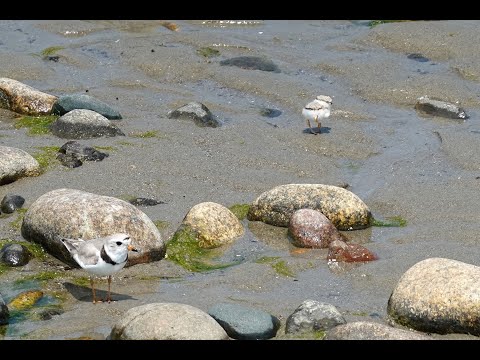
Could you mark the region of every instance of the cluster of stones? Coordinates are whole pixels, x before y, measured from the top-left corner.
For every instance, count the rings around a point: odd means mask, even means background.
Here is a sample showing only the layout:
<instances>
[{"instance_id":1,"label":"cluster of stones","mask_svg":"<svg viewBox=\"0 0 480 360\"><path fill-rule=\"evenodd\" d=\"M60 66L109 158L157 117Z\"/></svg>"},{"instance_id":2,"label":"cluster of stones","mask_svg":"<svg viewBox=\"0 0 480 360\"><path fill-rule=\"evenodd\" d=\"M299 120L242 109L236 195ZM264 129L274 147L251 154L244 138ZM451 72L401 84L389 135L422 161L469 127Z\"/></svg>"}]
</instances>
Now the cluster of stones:
<instances>
[{"instance_id":1,"label":"cluster of stones","mask_svg":"<svg viewBox=\"0 0 480 360\"><path fill-rule=\"evenodd\" d=\"M348 323L332 305L306 300L288 317L285 328L286 334L325 331L328 339L379 338L393 339L430 338L424 333L430 332L442 334L456 332L480 336L480 288L478 284L480 268L450 259L432 258L416 264L402 276L388 302L389 325L364 322ZM130 203L116 198L98 195L74 189L56 189L41 196L33 202L24 215L20 232L25 240L38 243L51 255L74 267L79 267L60 241L61 237L90 239L109 235L112 231L128 233L142 251L131 255L126 266L162 260L166 251L166 245L157 228L147 215ZM294 246L305 248L329 248L328 261L371 261L378 257L360 245L348 243L339 231L349 231L371 227L372 216L368 207L359 197L342 187L320 184L288 184L278 186L262 194L250 205L247 217L248 221L261 221L274 226L288 227L289 238ZM172 303L154 303L131 308L113 328L110 339L266 339L275 337L280 326L279 318L259 310L232 304L216 304L206 312L188 305ZM71 139L125 135L110 121L122 117L106 105L86 95L58 97L42 93L12 79L0 78L0 106L22 114L33 115L57 114L61 116L51 125L52 134ZM245 234L242 222L227 208L220 204L206 202L194 206L186 215L181 225L192 229L201 248L214 248L231 243ZM39 164L32 156L20 149L0 146L0 186L24 176L38 176L40 172ZM83 161L98 161L109 155L69 140L61 149L59 159L73 168ZM167 114L171 118L192 119L203 126L219 126L209 111L201 103L192 103ZM22 266L32 257L31 253L22 244L9 244L0 249L0 261L11 266ZM24 199L15 195L2 202L1 212L8 213L23 206ZM8 319L8 307L0 296L0 324ZM30 294L30 302L35 302L40 293Z\"/></svg>"}]
</instances>

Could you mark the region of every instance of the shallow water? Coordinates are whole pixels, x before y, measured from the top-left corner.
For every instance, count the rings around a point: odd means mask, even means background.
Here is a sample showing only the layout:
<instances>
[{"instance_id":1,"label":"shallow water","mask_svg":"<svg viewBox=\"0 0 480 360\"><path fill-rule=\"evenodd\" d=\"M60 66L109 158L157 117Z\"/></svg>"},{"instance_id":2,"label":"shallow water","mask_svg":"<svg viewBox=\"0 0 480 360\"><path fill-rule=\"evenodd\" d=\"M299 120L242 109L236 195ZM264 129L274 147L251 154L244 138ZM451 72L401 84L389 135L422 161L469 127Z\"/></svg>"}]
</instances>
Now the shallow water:
<instances>
[{"instance_id":1,"label":"shallow water","mask_svg":"<svg viewBox=\"0 0 480 360\"><path fill-rule=\"evenodd\" d=\"M228 206L252 202L259 194L281 184L296 183L349 184L349 188L367 204L377 219L399 216L407 220L407 227L377 227L345 234L353 241L361 243L379 256L379 260L343 269L328 267L325 249L297 253L285 237L286 229L245 221L246 235L224 253L223 261L242 260L241 265L206 273L189 273L166 261L126 268L114 278L113 289L120 301L92 306L89 287L73 286L68 276L48 284L49 288L66 293L64 313L43 321L26 321L5 332L4 339L29 338L63 339L85 336L95 338L106 337L116 319L129 308L151 302L182 302L206 310L216 302L234 302L267 310L284 321L306 298L331 303L350 321L359 320L384 321L388 298L401 275L416 262L431 257L445 257L480 266L479 253L480 156L479 89L480 67L476 58L478 42L479 21L423 21L385 24L370 29L364 22L336 21L269 21L234 22L175 21L179 31L171 31L158 21L0 21L0 77L12 78L54 95L87 93L117 108L124 117L116 123L128 136L83 140L84 145L110 147L108 159L69 170L58 164L39 177L23 179L0 187L0 197L12 192L26 198L25 209L45 192L65 186L117 198L150 197L166 203L140 209L152 219L169 223L161 233L168 240L191 207L207 200ZM7 111L0 112L0 145L18 147L32 154L44 146L61 146L67 141L51 135L29 136L26 129L15 129L13 115ZM415 98L424 95L452 102L459 101L471 117L465 121L425 117L414 111ZM334 97L332 117L322 122L322 135L309 135L300 108L320 93ZM203 102L222 123L220 128L202 128L189 121L168 119L167 112L191 101ZM281 71L277 73L219 65L220 61L238 56L259 56L273 61ZM296 275L292 277L280 275L268 264L254 262L263 256L280 257ZM14 215L0 219L0 238L21 239L20 231L11 226ZM58 62L43 59L40 52L52 46L61 47ZM204 46L219 50L219 57L205 58L196 52ZM21 275L22 269L15 269L0 278L4 283ZM261 115L264 108L279 110L282 115L272 118ZM157 137L145 138L135 136L150 130L157 131ZM411 53L424 55L429 61L417 62ZM33 272L45 265L33 261L29 269ZM79 270L68 270L66 274L86 275ZM99 289L106 289L106 281L99 281Z\"/></svg>"}]
</instances>

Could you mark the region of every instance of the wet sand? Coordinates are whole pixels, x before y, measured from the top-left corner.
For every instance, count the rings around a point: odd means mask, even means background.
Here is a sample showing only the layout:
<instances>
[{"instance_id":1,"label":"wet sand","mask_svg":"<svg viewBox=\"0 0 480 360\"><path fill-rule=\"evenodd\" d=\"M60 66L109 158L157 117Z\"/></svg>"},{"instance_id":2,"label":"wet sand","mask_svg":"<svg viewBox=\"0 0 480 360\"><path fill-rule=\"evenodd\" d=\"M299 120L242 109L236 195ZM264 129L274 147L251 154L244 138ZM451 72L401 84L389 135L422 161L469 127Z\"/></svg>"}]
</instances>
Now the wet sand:
<instances>
[{"instance_id":1,"label":"wet sand","mask_svg":"<svg viewBox=\"0 0 480 360\"><path fill-rule=\"evenodd\" d=\"M3 338L50 339L85 337L106 338L114 322L129 308L152 302L183 302L205 310L217 302L232 302L261 308L284 321L306 298L334 304L348 321L363 320L385 322L387 301L400 276L418 261L432 257L444 257L480 266L478 246L480 226L480 157L479 90L480 68L476 59L480 21L425 21L384 24L371 28L361 22L339 21L254 21L238 24L195 21L174 21L179 31L172 31L156 21L0 21L0 77L10 77L53 95L86 93L113 106L124 118L115 122L127 136L79 141L89 146L108 147L109 157L98 163L85 162L80 168L68 169L57 163L38 178L26 178L0 187L0 197L12 193L25 197L25 209L47 191L66 187L124 199L147 196L166 203L141 209L154 221L167 222L161 234L169 240L190 208L201 202L212 201L227 206L250 203L263 192L281 184L296 183L349 184L349 189L367 203L376 219L398 216L408 221L405 227L377 227L345 233L351 241L361 243L379 256L379 260L345 269L328 268L325 250L294 251L286 236L286 229L245 221L246 234L222 255L225 261L242 259L241 265L206 273L190 273L166 260L130 267L115 276L112 289L120 300L111 304L90 304L91 289L71 284L69 276L84 276L81 270L68 270L70 275L48 282L48 289L64 294L64 313L43 321L26 321L10 326ZM27 129L15 129L14 113L0 111L0 145L18 147L34 155L44 146L61 146L67 141L51 135L30 136ZM423 95L462 104L470 118L465 121L420 116L414 109L416 98ZM303 105L321 93L334 97L332 117L322 122L323 134L315 136L305 131L306 124L300 113ZM167 112L193 100L205 104L223 124L217 128L198 127L192 121L168 119ZM273 61L281 69L279 73L220 66L219 61L238 56L260 56ZM23 269L14 269L0 278L2 295L6 298L15 291L14 278L62 264L52 258L47 265L34 260ZM292 277L280 275L271 266L254 262L264 256L279 257L296 275ZM18 228L11 227L14 216L0 218L0 238L22 239ZM42 59L41 51L59 45L58 62ZM203 46L219 50L220 56L207 58L196 53ZM260 115L263 108L280 109L281 116L270 118ZM420 52L428 61L422 63L406 56ZM148 131L157 131L154 138L137 137ZM106 289L106 281L99 283L99 289Z\"/></svg>"}]
</instances>

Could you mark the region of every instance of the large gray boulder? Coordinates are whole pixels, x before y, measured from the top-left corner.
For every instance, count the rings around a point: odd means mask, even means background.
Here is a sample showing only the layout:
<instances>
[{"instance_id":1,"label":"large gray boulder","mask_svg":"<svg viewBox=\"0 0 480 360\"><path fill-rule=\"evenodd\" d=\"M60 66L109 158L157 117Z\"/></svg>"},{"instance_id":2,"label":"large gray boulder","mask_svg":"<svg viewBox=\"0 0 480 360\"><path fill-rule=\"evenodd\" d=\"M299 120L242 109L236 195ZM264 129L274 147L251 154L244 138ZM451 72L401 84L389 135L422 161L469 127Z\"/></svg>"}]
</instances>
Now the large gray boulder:
<instances>
[{"instance_id":1,"label":"large gray boulder","mask_svg":"<svg viewBox=\"0 0 480 360\"><path fill-rule=\"evenodd\" d=\"M407 270L399 280L388 301L387 312L391 322L421 331L443 334L454 333L466 333L480 337L480 267L455 260L443 258L428 258L417 263Z\"/></svg>"},{"instance_id":2,"label":"large gray boulder","mask_svg":"<svg viewBox=\"0 0 480 360\"><path fill-rule=\"evenodd\" d=\"M299 209L306 208L317 210L324 214L334 225L339 230L353 230L366 228L370 226L372 217L371 213L368 207L358 196L346 189L332 185L316 184L287 184L278 186L261 194L252 204L247 215L248 220L253 221L261 221L271 225L278 226L287 227L294 212Z\"/></svg>"},{"instance_id":3,"label":"large gray boulder","mask_svg":"<svg viewBox=\"0 0 480 360\"><path fill-rule=\"evenodd\" d=\"M36 116L50 114L57 97L37 90L30 86L9 78L0 78L0 108L7 109L20 114Z\"/></svg>"},{"instance_id":4,"label":"large gray boulder","mask_svg":"<svg viewBox=\"0 0 480 360\"><path fill-rule=\"evenodd\" d=\"M29 154L21 149L4 146L0 146L0 185L11 183L23 177L36 176L40 175L41 171L38 161Z\"/></svg>"},{"instance_id":5,"label":"large gray boulder","mask_svg":"<svg viewBox=\"0 0 480 360\"><path fill-rule=\"evenodd\" d=\"M110 336L110 340L228 340L229 338L224 330L212 317L205 312L191 305L175 303L153 303L130 308L113 327Z\"/></svg>"},{"instance_id":6,"label":"large gray boulder","mask_svg":"<svg viewBox=\"0 0 480 360\"><path fill-rule=\"evenodd\" d=\"M110 235L114 233L125 233L131 235L132 243L140 252L130 253L126 267L139 263L146 263L161 260L165 253L166 247L159 231L155 225L146 214L128 202L112 197L99 195L78 190L65 188L51 191L44 194L31 204L24 216L21 228L21 234L27 240L41 244L47 252L71 266L79 267L60 240L62 238L80 238L87 240Z\"/></svg>"}]
</instances>

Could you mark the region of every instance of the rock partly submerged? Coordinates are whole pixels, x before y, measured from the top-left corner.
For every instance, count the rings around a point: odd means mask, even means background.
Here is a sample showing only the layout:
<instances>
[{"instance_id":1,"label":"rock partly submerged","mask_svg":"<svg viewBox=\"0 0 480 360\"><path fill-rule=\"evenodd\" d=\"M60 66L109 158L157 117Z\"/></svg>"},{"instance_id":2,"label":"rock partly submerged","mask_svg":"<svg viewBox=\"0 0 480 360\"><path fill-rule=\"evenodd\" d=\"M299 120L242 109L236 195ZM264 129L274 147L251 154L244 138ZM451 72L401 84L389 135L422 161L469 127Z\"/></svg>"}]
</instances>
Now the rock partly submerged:
<instances>
[{"instance_id":1,"label":"rock partly submerged","mask_svg":"<svg viewBox=\"0 0 480 360\"><path fill-rule=\"evenodd\" d=\"M22 150L17 148L4 146L0 146L0 185L8 184L24 177L37 176L41 173L40 165L34 157Z\"/></svg>"},{"instance_id":2,"label":"rock partly submerged","mask_svg":"<svg viewBox=\"0 0 480 360\"><path fill-rule=\"evenodd\" d=\"M430 115L454 119L459 119L464 120L469 118L464 109L454 104L444 101L439 100L431 99L427 96L423 96L417 99L417 103L415 105L415 109L421 113Z\"/></svg>"},{"instance_id":3,"label":"rock partly submerged","mask_svg":"<svg viewBox=\"0 0 480 360\"><path fill-rule=\"evenodd\" d=\"M21 114L34 116L47 115L51 114L54 104L58 97L40 91L30 86L13 79L7 78L0 78L0 107Z\"/></svg>"},{"instance_id":4,"label":"rock partly submerged","mask_svg":"<svg viewBox=\"0 0 480 360\"><path fill-rule=\"evenodd\" d=\"M342 236L329 219L319 211L305 208L295 211L291 217L288 228L288 234L292 240L293 245L304 248L328 248L330 243L336 240L343 240Z\"/></svg>"},{"instance_id":5,"label":"rock partly submerged","mask_svg":"<svg viewBox=\"0 0 480 360\"><path fill-rule=\"evenodd\" d=\"M189 226L196 234L199 246L203 248L214 248L231 243L244 234L244 228L239 220L229 209L222 205L212 202L203 202L192 207L186 215L182 223L183 226Z\"/></svg>"},{"instance_id":6,"label":"rock partly submerged","mask_svg":"<svg viewBox=\"0 0 480 360\"><path fill-rule=\"evenodd\" d=\"M63 188L50 191L44 194L31 204L24 216L21 228L21 234L26 240L40 244L49 254L74 267L78 267L78 265L68 252L60 239L65 238L80 238L87 240L110 235L118 232L130 234L132 242L140 251L136 253L131 253L126 266L142 263L146 263L161 260L164 256L166 249L164 242L159 231L150 218L136 207L126 201L112 197L99 195L74 189L67 189Z\"/></svg>"},{"instance_id":7,"label":"rock partly submerged","mask_svg":"<svg viewBox=\"0 0 480 360\"><path fill-rule=\"evenodd\" d=\"M288 184L278 186L261 194L251 205L247 215L248 220L253 221L261 221L271 225L278 226L287 227L294 212L299 209L306 208L317 210L324 214L334 225L339 230L352 230L368 228L371 225L372 215L368 207L358 196L346 189L332 185L316 184Z\"/></svg>"}]
</instances>

